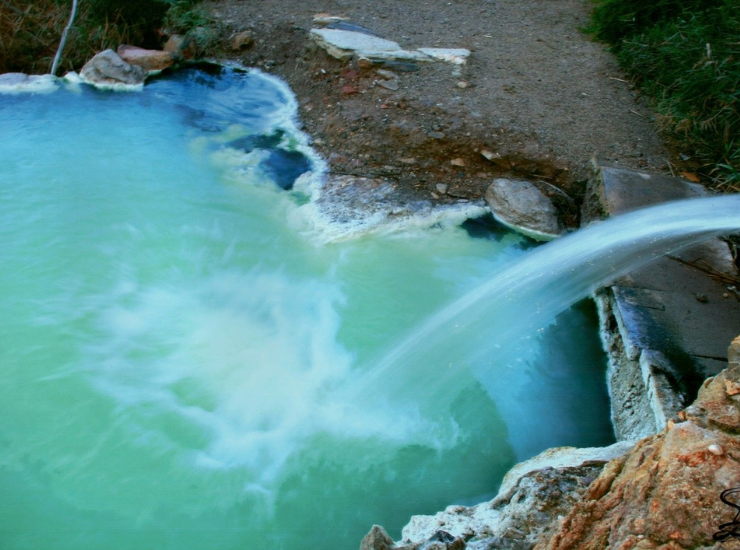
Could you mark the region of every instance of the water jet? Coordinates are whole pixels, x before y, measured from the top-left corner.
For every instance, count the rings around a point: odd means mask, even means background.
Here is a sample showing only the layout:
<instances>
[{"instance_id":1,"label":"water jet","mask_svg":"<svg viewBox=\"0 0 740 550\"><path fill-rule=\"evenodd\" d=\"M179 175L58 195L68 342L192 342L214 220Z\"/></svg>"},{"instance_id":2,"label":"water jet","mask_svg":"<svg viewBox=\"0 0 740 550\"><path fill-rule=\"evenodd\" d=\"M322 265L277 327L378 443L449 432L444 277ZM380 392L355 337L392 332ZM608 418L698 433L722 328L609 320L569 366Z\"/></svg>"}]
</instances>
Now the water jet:
<instances>
[{"instance_id":1,"label":"water jet","mask_svg":"<svg viewBox=\"0 0 740 550\"><path fill-rule=\"evenodd\" d=\"M327 246L315 242L284 220L302 212L323 168L294 122L296 101L282 83L257 72L223 70L208 74L192 71L156 80L139 93L117 94L80 86L42 96L0 96L0 171L1 309L0 318L0 492L14 503L0 511L1 536L16 548L116 548L137 546L239 548L249 543L287 548L354 546L372 522L398 529L409 515L476 498L493 489L516 459L552 444L599 445L612 441L604 383L605 355L600 351L591 312L577 309L555 315L593 289L604 265L575 237L551 248L522 250L523 238L508 232L496 240L473 239L460 227L445 225L363 237ZM727 228L736 196L658 211L663 218L656 242L643 236L647 257ZM264 152L277 147L306 156L311 165L287 192L274 184ZM634 265L632 242L609 241L609 277ZM601 227L633 232L648 216L619 219ZM678 219L698 206L714 212L695 222ZM537 399L521 398L535 383ZM421 323L399 346L397 338Z\"/></svg>"}]
</instances>

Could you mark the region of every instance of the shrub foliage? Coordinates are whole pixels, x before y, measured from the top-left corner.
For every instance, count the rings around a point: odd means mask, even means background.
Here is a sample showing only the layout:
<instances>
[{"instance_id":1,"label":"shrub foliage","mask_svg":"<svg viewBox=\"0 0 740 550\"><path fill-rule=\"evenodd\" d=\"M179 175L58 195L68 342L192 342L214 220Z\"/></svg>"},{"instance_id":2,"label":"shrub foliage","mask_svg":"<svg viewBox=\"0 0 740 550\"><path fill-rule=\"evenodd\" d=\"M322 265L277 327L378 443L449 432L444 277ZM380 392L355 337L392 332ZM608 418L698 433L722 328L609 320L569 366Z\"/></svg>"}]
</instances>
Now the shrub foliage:
<instances>
[{"instance_id":1,"label":"shrub foliage","mask_svg":"<svg viewBox=\"0 0 740 550\"><path fill-rule=\"evenodd\" d=\"M704 174L712 177L718 186L733 190L740 190L740 1L731 0L597 0L590 30L599 39L608 43L619 61L641 88L653 101L664 127L683 142L688 153L702 161Z\"/></svg>"},{"instance_id":2,"label":"shrub foliage","mask_svg":"<svg viewBox=\"0 0 740 550\"><path fill-rule=\"evenodd\" d=\"M116 48L121 42L154 49L162 44L158 31L171 10L179 14L187 13L195 0L78 0L78 13L65 48L59 73L77 70L96 53L107 48ZM0 0L0 73L15 71L33 73L45 73L49 70L62 33L70 15L72 0Z\"/></svg>"}]
</instances>

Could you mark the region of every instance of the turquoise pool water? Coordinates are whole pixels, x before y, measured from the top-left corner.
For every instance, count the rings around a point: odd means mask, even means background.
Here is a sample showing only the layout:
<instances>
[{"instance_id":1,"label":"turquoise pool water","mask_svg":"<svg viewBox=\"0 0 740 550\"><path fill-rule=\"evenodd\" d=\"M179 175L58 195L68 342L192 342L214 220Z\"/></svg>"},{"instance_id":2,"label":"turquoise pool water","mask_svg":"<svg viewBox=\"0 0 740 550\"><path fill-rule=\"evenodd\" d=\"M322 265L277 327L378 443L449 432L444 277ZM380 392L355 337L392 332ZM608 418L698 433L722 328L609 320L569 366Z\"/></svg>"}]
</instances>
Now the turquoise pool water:
<instances>
[{"instance_id":1,"label":"turquoise pool water","mask_svg":"<svg viewBox=\"0 0 740 550\"><path fill-rule=\"evenodd\" d=\"M374 523L385 525L396 538L411 514L432 513L452 503L472 503L491 495L512 463L553 445L598 445L612 442L604 377L605 365L589 303L562 314L545 330L523 337L499 363L492 358L486 388L474 382L452 389L440 407L429 390L435 366L406 393L402 376L384 376L383 384L353 387L391 347L439 308L525 253L532 243L501 230L475 237L458 223L385 234L370 234L329 244L315 237L322 232L304 211L321 169L294 123L295 101L282 84L257 72L190 70L156 80L137 93L106 92L69 84L49 94L0 95L0 546L5 549L257 549L354 548ZM506 387L490 389L499 367Z\"/></svg>"}]
</instances>

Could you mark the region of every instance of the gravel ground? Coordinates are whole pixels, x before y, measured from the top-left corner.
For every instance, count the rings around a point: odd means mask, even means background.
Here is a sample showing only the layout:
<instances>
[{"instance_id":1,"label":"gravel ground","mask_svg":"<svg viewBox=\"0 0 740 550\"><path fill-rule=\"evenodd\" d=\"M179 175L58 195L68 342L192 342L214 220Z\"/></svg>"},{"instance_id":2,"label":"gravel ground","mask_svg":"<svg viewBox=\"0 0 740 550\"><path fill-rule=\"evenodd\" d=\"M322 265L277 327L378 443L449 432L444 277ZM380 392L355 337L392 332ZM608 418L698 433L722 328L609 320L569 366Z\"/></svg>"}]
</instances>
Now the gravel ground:
<instances>
[{"instance_id":1,"label":"gravel ground","mask_svg":"<svg viewBox=\"0 0 740 550\"><path fill-rule=\"evenodd\" d=\"M437 2L421 0L303 0L210 0L205 5L221 23L224 47L218 56L258 67L286 79L299 99L301 120L319 152L328 159L333 173L387 178L409 200L422 197L444 202L482 197L486 187L495 176L519 177L538 182L555 197L570 224L577 223L577 210L593 157L626 167L666 172L671 156L661 140L653 114L645 106L603 45L593 42L580 29L589 23L589 0L459 0ZM459 71L447 63L421 64L416 72L397 71L401 88L393 92L378 85L377 67L362 69L352 62L339 62L314 46L308 38L315 14L323 12L342 16L406 47L462 47L473 51L466 65ZM241 52L230 48L231 37L244 30L253 31L255 44ZM480 155L484 149L498 156L495 163ZM550 188L556 185L573 200ZM447 185L447 193L439 193L439 184Z\"/></svg>"}]
</instances>

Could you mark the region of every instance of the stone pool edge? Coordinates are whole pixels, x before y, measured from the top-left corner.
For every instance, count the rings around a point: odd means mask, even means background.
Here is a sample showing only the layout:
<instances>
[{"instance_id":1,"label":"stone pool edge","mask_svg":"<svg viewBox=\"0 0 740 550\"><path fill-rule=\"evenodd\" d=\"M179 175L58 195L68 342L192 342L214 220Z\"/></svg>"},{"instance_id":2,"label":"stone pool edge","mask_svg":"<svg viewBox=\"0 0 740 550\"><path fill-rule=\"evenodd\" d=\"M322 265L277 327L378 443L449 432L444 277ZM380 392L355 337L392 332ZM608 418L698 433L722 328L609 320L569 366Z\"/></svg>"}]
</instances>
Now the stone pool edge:
<instances>
[{"instance_id":1,"label":"stone pool edge","mask_svg":"<svg viewBox=\"0 0 740 550\"><path fill-rule=\"evenodd\" d=\"M471 507L451 506L433 516L414 516L404 528L401 541L395 543L380 526L374 526L362 542L360 550L530 549L616 546L624 543L639 548L683 548L681 541L691 547L698 541L712 546L723 515L719 492L729 488L727 469L732 469L734 482L740 484L740 463L728 449L740 447L740 337L731 340L726 363L716 350L726 335L720 335L707 356L693 350L680 331L664 335L666 319L658 317L640 321L640 313L624 313L631 307L668 311L667 318L677 317L670 300L659 307L624 298L630 292L660 292L660 283L681 286L674 258L662 258L669 272L667 283L651 272L623 277L593 294L599 314L602 340L609 362L607 377L617 444L603 448L581 449L571 447L550 449L527 461L517 464L507 474L495 499ZM601 165L596 160L582 216L587 223L640 206L706 194L702 188L687 181ZM653 475L659 478L656 490L665 497L640 510L642 502L631 501L630 525L625 528L618 501L611 489L616 479L627 486L646 483ZM705 375L694 405L678 382L680 375L673 346L676 339L683 348L677 356L694 359L699 375ZM715 266L737 274L728 246L717 239L689 250L706 255ZM689 278L683 291L699 303L732 304L721 288L702 287L695 293L697 283ZM673 506L690 515L696 506L704 513L697 525L675 524L667 516L653 514L653 508ZM685 489L687 473L703 477L703 485L683 502L668 502L671 491ZM732 331L740 327L740 306L718 320ZM692 466L670 475L660 475L669 470L661 453ZM652 192L645 192L644 179L660 178ZM661 534L672 527L667 540L676 542L676 546L661 545ZM643 288L650 279L657 280L657 290ZM612 528L620 529L620 539L608 538ZM725 409L723 424L717 421L721 407ZM606 510L598 515L592 509L600 504ZM687 460L684 446L694 451ZM696 314L700 319L707 313L700 308ZM589 517L590 525L583 526L583 517ZM715 470L722 459L728 463ZM595 541L592 532L603 538Z\"/></svg>"}]
</instances>

